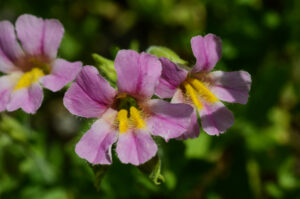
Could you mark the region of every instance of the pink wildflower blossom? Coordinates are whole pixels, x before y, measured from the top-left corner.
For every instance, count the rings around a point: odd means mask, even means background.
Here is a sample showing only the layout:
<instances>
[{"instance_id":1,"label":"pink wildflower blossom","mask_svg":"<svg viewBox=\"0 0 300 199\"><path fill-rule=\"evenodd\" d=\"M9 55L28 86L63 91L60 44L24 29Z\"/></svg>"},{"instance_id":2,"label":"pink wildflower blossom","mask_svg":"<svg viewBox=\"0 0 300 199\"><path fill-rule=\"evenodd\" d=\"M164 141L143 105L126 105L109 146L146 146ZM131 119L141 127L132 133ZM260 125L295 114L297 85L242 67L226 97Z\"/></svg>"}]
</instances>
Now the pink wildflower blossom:
<instances>
[{"instance_id":1,"label":"pink wildflower blossom","mask_svg":"<svg viewBox=\"0 0 300 199\"><path fill-rule=\"evenodd\" d=\"M199 125L197 119L197 110L200 116L203 130L210 135L218 135L224 132L233 125L234 119L232 112L226 108L221 101L244 104L247 103L251 82L251 77L249 73L245 71L237 71L231 72L215 71L211 72L221 56L222 51L221 40L216 36L212 34L209 34L204 37L200 36L196 36L191 39L191 44L194 56L196 57L196 63L191 71L185 70L176 64L165 58L160 58L163 69L159 84L156 90L156 94L162 98L172 98L172 103L184 103L189 104L194 107L194 111L192 115L191 123L188 132L187 130L181 138L193 138L199 136Z\"/></svg>"},{"instance_id":2,"label":"pink wildflower blossom","mask_svg":"<svg viewBox=\"0 0 300 199\"><path fill-rule=\"evenodd\" d=\"M131 50L120 50L117 55L115 61L115 66L117 73L118 80L117 81L118 91L111 87L107 81L98 73L97 69L91 66L85 66L79 74L75 81L67 91L64 98L64 104L70 112L76 115L88 118L97 118L96 122L92 125L91 129L86 132L76 146L75 152L82 158L93 164L111 164L112 160L111 155L111 147L117 141L116 150L119 159L124 163L130 163L134 165L140 165L151 159L157 153L157 146L150 135L161 136L167 141L171 138L175 138L182 135L187 129L190 122L190 117L193 109L189 105L183 104L174 104L158 99L151 99L159 80L161 73L161 63L155 56L144 53L139 54Z\"/></svg>"},{"instance_id":3,"label":"pink wildflower blossom","mask_svg":"<svg viewBox=\"0 0 300 199\"><path fill-rule=\"evenodd\" d=\"M26 113L35 113L42 103L43 97L43 91L41 85L46 88L54 92L60 90L68 83L74 80L82 65L81 62L70 62L56 57L59 46L64 33L64 28L58 20L52 19L48 19L44 20L28 14L24 14L17 19L15 28L9 21L0 21L0 72L4 73L4 76L0 77L0 111L14 111L19 108L23 109ZM18 39L22 45L20 47Z\"/></svg>"}]
</instances>

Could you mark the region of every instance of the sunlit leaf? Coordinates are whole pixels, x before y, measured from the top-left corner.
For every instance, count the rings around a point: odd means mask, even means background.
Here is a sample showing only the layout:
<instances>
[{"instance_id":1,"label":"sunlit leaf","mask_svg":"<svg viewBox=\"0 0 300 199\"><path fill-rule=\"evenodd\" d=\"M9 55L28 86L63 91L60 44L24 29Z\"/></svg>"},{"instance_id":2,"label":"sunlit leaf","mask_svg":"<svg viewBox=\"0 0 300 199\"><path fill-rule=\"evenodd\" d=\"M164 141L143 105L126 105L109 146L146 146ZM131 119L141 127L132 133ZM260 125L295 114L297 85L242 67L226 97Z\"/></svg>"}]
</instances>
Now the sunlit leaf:
<instances>
[{"instance_id":1,"label":"sunlit leaf","mask_svg":"<svg viewBox=\"0 0 300 199\"><path fill-rule=\"evenodd\" d=\"M170 49L166 47L160 46L152 46L147 49L147 52L160 58L160 57L164 57L169 59L170 60L175 63L182 64L187 64L187 61L184 60L179 57L175 52Z\"/></svg>"},{"instance_id":2,"label":"sunlit leaf","mask_svg":"<svg viewBox=\"0 0 300 199\"><path fill-rule=\"evenodd\" d=\"M201 132L203 133L200 133L199 137L194 139L188 139L185 141L184 142L186 146L185 155L189 158L205 158L208 154L211 141L211 136L207 135L208 134Z\"/></svg>"}]
</instances>

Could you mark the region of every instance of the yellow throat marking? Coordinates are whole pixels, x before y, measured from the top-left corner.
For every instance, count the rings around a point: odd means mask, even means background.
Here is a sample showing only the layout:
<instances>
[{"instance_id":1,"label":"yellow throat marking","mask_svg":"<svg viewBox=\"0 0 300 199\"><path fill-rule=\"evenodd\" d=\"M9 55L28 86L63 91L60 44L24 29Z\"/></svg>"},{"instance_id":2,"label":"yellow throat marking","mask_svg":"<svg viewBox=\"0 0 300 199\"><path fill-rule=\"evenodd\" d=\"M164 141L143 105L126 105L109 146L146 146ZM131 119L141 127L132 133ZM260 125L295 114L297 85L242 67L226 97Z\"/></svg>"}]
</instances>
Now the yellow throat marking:
<instances>
[{"instance_id":1,"label":"yellow throat marking","mask_svg":"<svg viewBox=\"0 0 300 199\"><path fill-rule=\"evenodd\" d=\"M207 101L211 103L213 103L219 100L218 99L202 82L197 79L191 79L189 80L193 87L194 86L198 92L201 96L202 97Z\"/></svg>"},{"instance_id":2,"label":"yellow throat marking","mask_svg":"<svg viewBox=\"0 0 300 199\"><path fill-rule=\"evenodd\" d=\"M145 122L142 117L140 111L133 106L131 106L130 109L130 118L128 118L128 111L125 109L121 109L118 113L118 114L117 118L119 122L119 129L120 133L124 133L128 130L129 126L133 126L136 128L141 129L145 128L146 125Z\"/></svg>"},{"instance_id":3,"label":"yellow throat marking","mask_svg":"<svg viewBox=\"0 0 300 199\"><path fill-rule=\"evenodd\" d=\"M202 109L203 106L199 99L198 100L197 92L189 83L185 82L184 81L183 85L186 90L187 95L189 96L194 104L198 109Z\"/></svg>"},{"instance_id":4,"label":"yellow throat marking","mask_svg":"<svg viewBox=\"0 0 300 199\"><path fill-rule=\"evenodd\" d=\"M34 83L38 82L40 78L44 76L45 75L43 71L41 69L37 68L33 68L31 71L24 73L20 79L19 80L14 89L15 90L17 90L28 87Z\"/></svg>"},{"instance_id":5,"label":"yellow throat marking","mask_svg":"<svg viewBox=\"0 0 300 199\"><path fill-rule=\"evenodd\" d=\"M199 99L200 98L201 98L208 102L213 103L219 101L217 97L200 81L198 79L192 78L190 78L183 82L183 85L185 89L187 94L198 109L202 109L203 107L203 105Z\"/></svg>"},{"instance_id":6,"label":"yellow throat marking","mask_svg":"<svg viewBox=\"0 0 300 199\"><path fill-rule=\"evenodd\" d=\"M130 109L130 116L136 126L136 127L140 129L145 128L146 124L145 126L145 122L142 118L139 110L138 110L133 106L131 106Z\"/></svg>"},{"instance_id":7,"label":"yellow throat marking","mask_svg":"<svg viewBox=\"0 0 300 199\"><path fill-rule=\"evenodd\" d=\"M128 116L128 111L124 109L122 109L118 112L118 116L117 116L119 123L119 129L120 133L125 133L127 131L128 127L128 121L127 114Z\"/></svg>"}]
</instances>

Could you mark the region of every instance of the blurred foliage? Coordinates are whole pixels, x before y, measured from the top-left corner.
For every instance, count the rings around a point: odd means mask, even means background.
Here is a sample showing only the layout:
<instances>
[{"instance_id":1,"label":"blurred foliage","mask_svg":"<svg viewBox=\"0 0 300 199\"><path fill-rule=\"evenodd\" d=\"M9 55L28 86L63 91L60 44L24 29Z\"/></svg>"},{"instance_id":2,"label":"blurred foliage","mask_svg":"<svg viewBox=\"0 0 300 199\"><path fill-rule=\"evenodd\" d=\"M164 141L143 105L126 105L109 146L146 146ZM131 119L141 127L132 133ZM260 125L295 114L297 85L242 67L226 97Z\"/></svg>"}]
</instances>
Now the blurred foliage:
<instances>
[{"instance_id":1,"label":"blurred foliage","mask_svg":"<svg viewBox=\"0 0 300 199\"><path fill-rule=\"evenodd\" d=\"M127 48L144 51L150 46L165 46L171 49L191 65L195 61L191 52L190 37L199 34L214 33L223 39L223 56L216 68L228 71L239 70L246 70L251 73L253 82L248 105L233 104L227 106L235 113L235 125L224 134L217 137L211 137L202 132L198 139L182 141L173 140L168 143L159 142L162 174L166 181L157 186L140 170L134 166L121 164L117 157L113 157L113 163L104 175L98 192L94 185L95 180L93 171L86 162L78 157L74 151L75 144L93 122L73 116L62 105L63 91L56 93L45 91L45 99L41 108L36 115L29 116L21 111L0 114L0 198L8 199L23 198L39 199L112 198L167 198L210 199L285 198L292 199L300 198L300 25L300 1L292 0L128 0L121 1L95 0L12 0L6 1L0 0L0 20L9 20L14 22L20 14L29 13L46 18L57 18L64 24L65 34L58 56L71 60L81 60L86 64L108 64L115 56L118 49ZM93 52L102 55L101 59L95 62L92 57Z\"/></svg>"}]
</instances>

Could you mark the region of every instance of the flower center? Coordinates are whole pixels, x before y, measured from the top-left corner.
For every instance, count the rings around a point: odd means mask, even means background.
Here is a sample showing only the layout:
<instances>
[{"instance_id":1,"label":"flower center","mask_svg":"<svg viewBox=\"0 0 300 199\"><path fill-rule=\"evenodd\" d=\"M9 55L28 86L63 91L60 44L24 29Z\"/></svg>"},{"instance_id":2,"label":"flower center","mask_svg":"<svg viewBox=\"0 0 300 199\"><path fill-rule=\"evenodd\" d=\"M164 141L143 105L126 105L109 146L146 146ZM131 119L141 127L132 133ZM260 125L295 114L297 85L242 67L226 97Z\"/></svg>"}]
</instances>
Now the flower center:
<instances>
[{"instance_id":1,"label":"flower center","mask_svg":"<svg viewBox=\"0 0 300 199\"><path fill-rule=\"evenodd\" d=\"M45 75L43 71L41 69L37 68L33 68L31 71L27 72L24 73L19 80L16 85L14 89L14 90L18 90L29 86L39 81L39 79Z\"/></svg>"},{"instance_id":2,"label":"flower center","mask_svg":"<svg viewBox=\"0 0 300 199\"><path fill-rule=\"evenodd\" d=\"M49 74L51 69L51 60L48 58L44 56L31 56L27 55L21 58L15 63L18 68L20 68L20 70L24 72L28 72L35 68L38 68L42 70L45 74Z\"/></svg>"},{"instance_id":3,"label":"flower center","mask_svg":"<svg viewBox=\"0 0 300 199\"><path fill-rule=\"evenodd\" d=\"M137 100L132 97L125 94L119 94L117 98L116 107L118 111L118 117L117 115L118 125L120 133L125 133L130 128L136 128L141 129L145 128L146 124L142 116L142 112L138 109Z\"/></svg>"},{"instance_id":4,"label":"flower center","mask_svg":"<svg viewBox=\"0 0 300 199\"><path fill-rule=\"evenodd\" d=\"M50 73L50 67L51 63L50 59L44 56L33 56L25 55L25 56L19 59L15 64L23 73L19 80L18 81L14 89L14 90L18 90L29 86L39 81L40 78Z\"/></svg>"},{"instance_id":5,"label":"flower center","mask_svg":"<svg viewBox=\"0 0 300 199\"><path fill-rule=\"evenodd\" d=\"M201 100L203 100L207 102L212 103L219 101L217 97L208 89L204 83L199 80L195 78L190 78L187 78L182 84L186 92L187 96L189 96L191 100L195 105L198 109L202 109L203 107Z\"/></svg>"},{"instance_id":6,"label":"flower center","mask_svg":"<svg viewBox=\"0 0 300 199\"><path fill-rule=\"evenodd\" d=\"M117 118L119 122L119 129L120 133L124 133L131 127L141 129L145 128L146 125L144 120L141 115L141 112L133 106L130 108L129 117L128 115L128 111L124 109L122 109L118 112L118 116Z\"/></svg>"}]
</instances>

